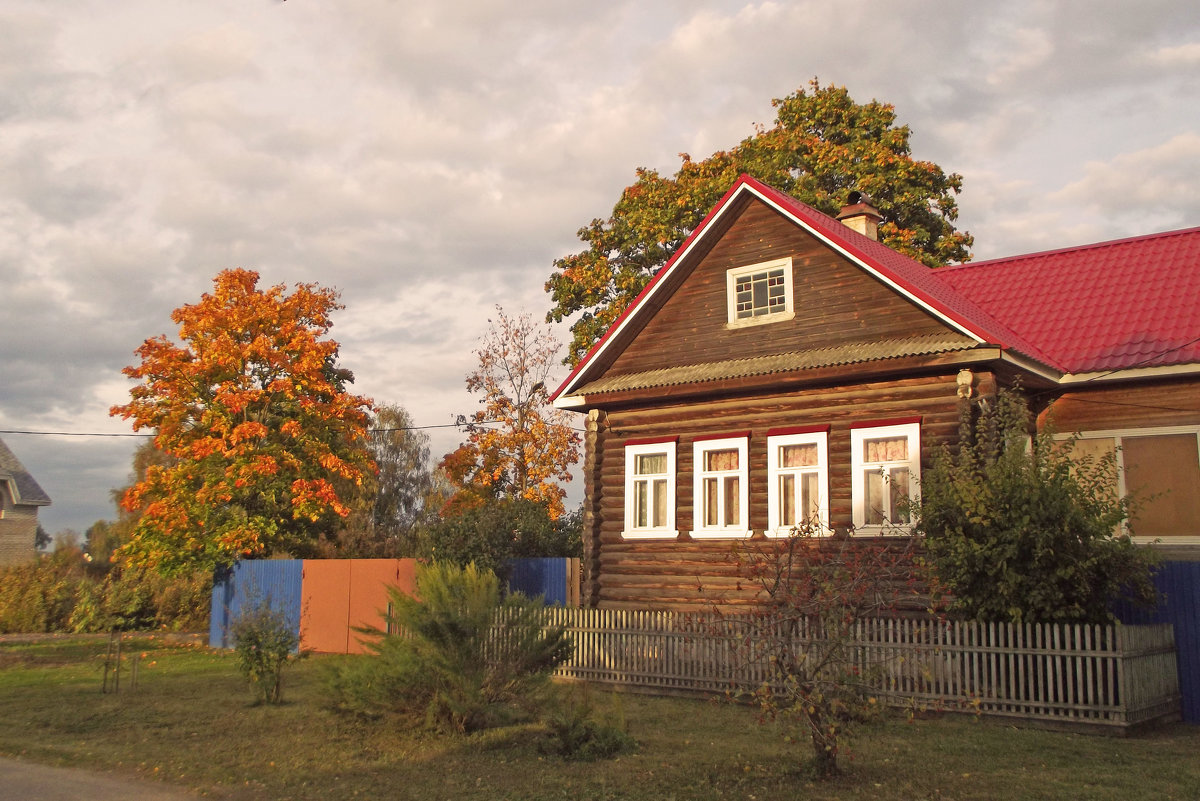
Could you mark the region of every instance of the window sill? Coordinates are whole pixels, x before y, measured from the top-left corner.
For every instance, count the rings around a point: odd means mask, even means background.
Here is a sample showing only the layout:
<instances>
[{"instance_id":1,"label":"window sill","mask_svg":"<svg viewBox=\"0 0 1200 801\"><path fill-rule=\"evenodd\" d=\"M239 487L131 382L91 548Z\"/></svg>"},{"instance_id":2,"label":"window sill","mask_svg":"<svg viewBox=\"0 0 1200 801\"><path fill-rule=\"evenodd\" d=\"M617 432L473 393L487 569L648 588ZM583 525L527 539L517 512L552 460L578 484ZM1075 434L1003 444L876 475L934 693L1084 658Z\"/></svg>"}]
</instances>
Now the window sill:
<instances>
[{"instance_id":1,"label":"window sill","mask_svg":"<svg viewBox=\"0 0 1200 801\"><path fill-rule=\"evenodd\" d=\"M693 530L689 535L694 539L748 539L753 536L754 531L733 528L729 529L705 529Z\"/></svg>"},{"instance_id":2,"label":"window sill","mask_svg":"<svg viewBox=\"0 0 1200 801\"><path fill-rule=\"evenodd\" d=\"M865 525L855 528L850 536L863 538L868 537L878 538L883 537L893 537L910 536L912 533L911 524L891 524L889 525Z\"/></svg>"},{"instance_id":3,"label":"window sill","mask_svg":"<svg viewBox=\"0 0 1200 801\"><path fill-rule=\"evenodd\" d=\"M678 530L656 529L651 530L646 530L622 531L622 539L677 539L679 534Z\"/></svg>"},{"instance_id":4,"label":"window sill","mask_svg":"<svg viewBox=\"0 0 1200 801\"><path fill-rule=\"evenodd\" d=\"M796 316L794 311L789 311L768 315L727 321L725 325L726 329L731 330L791 320Z\"/></svg>"},{"instance_id":5,"label":"window sill","mask_svg":"<svg viewBox=\"0 0 1200 801\"><path fill-rule=\"evenodd\" d=\"M831 536L833 532L831 530L824 528L807 532L803 532L798 529L788 528L782 528L773 530L769 529L764 531L764 536L770 539L786 539L791 537L794 530L798 536L810 536L814 538L827 538Z\"/></svg>"}]
</instances>

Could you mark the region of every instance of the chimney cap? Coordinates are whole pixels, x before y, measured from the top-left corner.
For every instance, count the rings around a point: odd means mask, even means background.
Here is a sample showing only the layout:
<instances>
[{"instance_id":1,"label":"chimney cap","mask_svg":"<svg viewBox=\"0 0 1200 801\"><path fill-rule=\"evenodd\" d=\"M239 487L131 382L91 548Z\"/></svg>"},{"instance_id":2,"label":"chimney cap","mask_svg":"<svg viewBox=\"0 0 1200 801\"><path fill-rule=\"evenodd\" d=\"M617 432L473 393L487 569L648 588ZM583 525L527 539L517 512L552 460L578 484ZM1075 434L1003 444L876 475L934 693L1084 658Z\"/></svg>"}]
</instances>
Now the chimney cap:
<instances>
[{"instance_id":1,"label":"chimney cap","mask_svg":"<svg viewBox=\"0 0 1200 801\"><path fill-rule=\"evenodd\" d=\"M882 219L882 215L871 203L869 196L858 190L854 190L849 193L848 204L841 209L836 218L852 229L872 239L878 240L877 226Z\"/></svg>"}]
</instances>

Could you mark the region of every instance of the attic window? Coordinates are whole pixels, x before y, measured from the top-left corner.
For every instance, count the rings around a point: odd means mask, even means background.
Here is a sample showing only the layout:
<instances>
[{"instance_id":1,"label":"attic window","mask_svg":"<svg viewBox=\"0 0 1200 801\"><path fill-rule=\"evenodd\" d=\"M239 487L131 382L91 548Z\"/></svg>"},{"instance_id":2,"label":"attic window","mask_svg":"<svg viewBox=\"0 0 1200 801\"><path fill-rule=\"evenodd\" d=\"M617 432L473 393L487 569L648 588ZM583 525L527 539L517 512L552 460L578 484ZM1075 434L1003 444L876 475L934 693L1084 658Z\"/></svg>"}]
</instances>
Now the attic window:
<instances>
[{"instance_id":1,"label":"attic window","mask_svg":"<svg viewBox=\"0 0 1200 801\"><path fill-rule=\"evenodd\" d=\"M794 317L792 283L792 258L786 258L727 270L727 283L728 327L733 328L791 319Z\"/></svg>"}]
</instances>

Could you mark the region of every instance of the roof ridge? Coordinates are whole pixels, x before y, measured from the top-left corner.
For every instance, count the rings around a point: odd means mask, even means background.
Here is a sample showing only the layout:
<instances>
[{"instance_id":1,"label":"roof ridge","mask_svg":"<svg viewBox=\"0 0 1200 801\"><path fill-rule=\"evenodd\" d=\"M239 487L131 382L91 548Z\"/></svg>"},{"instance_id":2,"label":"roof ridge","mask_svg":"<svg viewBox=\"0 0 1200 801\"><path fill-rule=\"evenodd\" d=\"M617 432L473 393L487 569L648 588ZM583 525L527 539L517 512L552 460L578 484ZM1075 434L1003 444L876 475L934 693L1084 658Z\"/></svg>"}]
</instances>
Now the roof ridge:
<instances>
[{"instance_id":1,"label":"roof ridge","mask_svg":"<svg viewBox=\"0 0 1200 801\"><path fill-rule=\"evenodd\" d=\"M1196 234L1200 234L1200 226L1172 230L1058 248L964 263L936 268L937 273L955 272L977 267L990 266L998 264L1007 264L1024 260L1106 248L1171 237Z\"/></svg>"}]
</instances>

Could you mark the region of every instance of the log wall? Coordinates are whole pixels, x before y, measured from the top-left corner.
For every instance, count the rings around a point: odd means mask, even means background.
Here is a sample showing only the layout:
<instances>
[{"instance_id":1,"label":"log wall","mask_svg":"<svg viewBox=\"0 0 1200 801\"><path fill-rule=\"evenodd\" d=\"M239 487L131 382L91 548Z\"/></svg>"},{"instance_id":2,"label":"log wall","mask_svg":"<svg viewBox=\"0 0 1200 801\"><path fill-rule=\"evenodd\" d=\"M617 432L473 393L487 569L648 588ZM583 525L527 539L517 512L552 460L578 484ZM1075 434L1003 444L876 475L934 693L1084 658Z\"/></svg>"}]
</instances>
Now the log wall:
<instances>
[{"instance_id":1,"label":"log wall","mask_svg":"<svg viewBox=\"0 0 1200 801\"><path fill-rule=\"evenodd\" d=\"M594 433L589 425L585 481L589 486L585 535L585 603L602 607L672 609L699 608L719 598L726 602L749 601L750 588L740 587L729 540L694 540L689 537L693 516L693 443L697 437L749 430L749 522L758 537L767 526L767 431L776 427L830 425L828 441L830 524L835 530L848 530L852 524L850 426L856 423L920 417L922 458L926 461L934 446L957 437L959 410L954 373L870 384L821 387L794 392L718 398L701 403L650 405L598 413ZM661 540L628 540L624 538L624 447L627 440L676 435L675 518L680 537Z\"/></svg>"}]
</instances>

